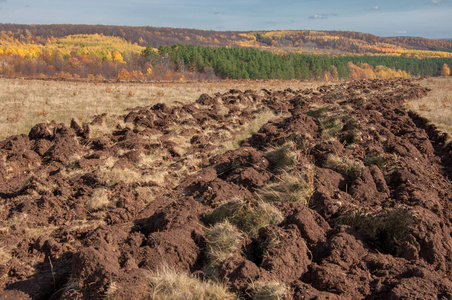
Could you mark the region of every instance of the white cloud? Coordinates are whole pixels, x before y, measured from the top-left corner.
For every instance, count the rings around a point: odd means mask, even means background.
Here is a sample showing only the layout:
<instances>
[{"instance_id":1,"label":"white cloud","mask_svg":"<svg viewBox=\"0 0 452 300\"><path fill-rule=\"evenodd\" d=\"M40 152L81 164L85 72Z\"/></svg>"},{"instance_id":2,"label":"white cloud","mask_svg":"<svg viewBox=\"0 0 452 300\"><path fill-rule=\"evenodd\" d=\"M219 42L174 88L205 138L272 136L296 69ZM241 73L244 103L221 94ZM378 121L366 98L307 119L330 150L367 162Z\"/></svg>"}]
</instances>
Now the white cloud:
<instances>
[{"instance_id":1,"label":"white cloud","mask_svg":"<svg viewBox=\"0 0 452 300\"><path fill-rule=\"evenodd\" d=\"M381 8L378 6L374 6L373 5L372 10L378 10Z\"/></svg>"},{"instance_id":2,"label":"white cloud","mask_svg":"<svg viewBox=\"0 0 452 300\"><path fill-rule=\"evenodd\" d=\"M447 2L445 1L447 0L429 0L429 4L433 5L437 5L443 3Z\"/></svg>"},{"instance_id":3,"label":"white cloud","mask_svg":"<svg viewBox=\"0 0 452 300\"><path fill-rule=\"evenodd\" d=\"M318 14L312 15L308 18L311 19L327 19L331 16L337 16L337 14L336 13L332 13L324 14L316 13Z\"/></svg>"}]
</instances>

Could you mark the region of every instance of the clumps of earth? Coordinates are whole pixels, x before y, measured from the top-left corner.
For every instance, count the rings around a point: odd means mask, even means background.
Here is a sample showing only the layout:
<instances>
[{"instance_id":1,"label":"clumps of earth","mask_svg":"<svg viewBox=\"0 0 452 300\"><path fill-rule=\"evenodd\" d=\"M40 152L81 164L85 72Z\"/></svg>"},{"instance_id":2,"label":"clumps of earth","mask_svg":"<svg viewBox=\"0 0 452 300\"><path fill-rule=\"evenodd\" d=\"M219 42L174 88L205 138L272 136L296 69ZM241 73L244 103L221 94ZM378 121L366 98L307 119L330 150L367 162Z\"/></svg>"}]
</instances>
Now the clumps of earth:
<instances>
[{"instance_id":1,"label":"clumps of earth","mask_svg":"<svg viewBox=\"0 0 452 300\"><path fill-rule=\"evenodd\" d=\"M446 137L424 119L403 109L404 101L426 95L428 90L407 79L350 82L306 90L262 91L230 91L224 94L202 95L195 103L131 108L122 116L99 115L90 123L78 124L74 119L70 126L53 123L35 125L27 135L12 136L0 142L0 294L2 299L438 299L452 299L452 221L451 146L445 144Z\"/></svg>"}]
</instances>

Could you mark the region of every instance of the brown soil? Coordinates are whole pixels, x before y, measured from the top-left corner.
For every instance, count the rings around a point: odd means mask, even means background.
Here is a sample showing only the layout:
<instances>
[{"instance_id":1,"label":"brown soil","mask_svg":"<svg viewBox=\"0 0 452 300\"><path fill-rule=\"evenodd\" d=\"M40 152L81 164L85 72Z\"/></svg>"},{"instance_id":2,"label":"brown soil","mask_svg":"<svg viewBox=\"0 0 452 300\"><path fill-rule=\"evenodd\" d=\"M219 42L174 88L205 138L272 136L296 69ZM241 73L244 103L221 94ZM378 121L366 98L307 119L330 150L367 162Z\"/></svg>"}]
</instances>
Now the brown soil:
<instances>
[{"instance_id":1,"label":"brown soil","mask_svg":"<svg viewBox=\"0 0 452 300\"><path fill-rule=\"evenodd\" d=\"M169 107L164 104L131 109L126 115L118 117L111 133L91 138L91 127L105 123L108 116L100 115L90 124L37 124L28 135L12 136L0 142L0 294L2 299L95 299L105 297L117 299L143 299L149 297L149 273L165 264L180 270L200 274L206 265L206 229L210 224L205 218L222 204L238 197L244 199L249 206L256 205L256 191L271 182L277 182L284 172L292 174L312 172L313 191L308 203L277 201L273 203L284 215L283 222L262 227L256 236L245 237L240 250L217 267L219 279L227 281L229 288L246 299L251 297L252 283L258 281L280 281L290 287L287 297L297 299L452 299L452 222L451 146L443 145L445 138L423 119L402 109L403 101L425 95L428 91L410 80L362 81L322 87L316 90L284 91L232 91L224 94L202 95L196 103ZM263 111L286 113L287 117L270 121L235 150L219 154L218 147L240 135L245 125ZM265 153L289 142L296 155L296 163L283 172ZM343 163L331 164L333 155Z\"/></svg>"}]
</instances>

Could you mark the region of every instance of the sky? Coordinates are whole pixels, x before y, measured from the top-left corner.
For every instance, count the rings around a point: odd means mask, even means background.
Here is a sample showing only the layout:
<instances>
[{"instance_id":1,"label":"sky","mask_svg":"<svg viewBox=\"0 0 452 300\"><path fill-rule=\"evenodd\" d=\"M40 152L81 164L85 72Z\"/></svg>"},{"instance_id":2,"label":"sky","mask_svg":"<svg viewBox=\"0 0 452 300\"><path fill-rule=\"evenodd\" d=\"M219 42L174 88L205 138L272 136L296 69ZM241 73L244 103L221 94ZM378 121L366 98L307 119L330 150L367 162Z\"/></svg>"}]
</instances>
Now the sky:
<instances>
[{"instance_id":1,"label":"sky","mask_svg":"<svg viewBox=\"0 0 452 300\"><path fill-rule=\"evenodd\" d=\"M94 24L140 26L187 28L210 30L231 30L235 31L264 30L334 30L355 31L374 34L380 36L419 36L429 38L452 38L452 0L345 0L341 1L327 0L281 0L277 1L261 0L185 0L45 0L0 0L0 23L35 24Z\"/></svg>"}]
</instances>

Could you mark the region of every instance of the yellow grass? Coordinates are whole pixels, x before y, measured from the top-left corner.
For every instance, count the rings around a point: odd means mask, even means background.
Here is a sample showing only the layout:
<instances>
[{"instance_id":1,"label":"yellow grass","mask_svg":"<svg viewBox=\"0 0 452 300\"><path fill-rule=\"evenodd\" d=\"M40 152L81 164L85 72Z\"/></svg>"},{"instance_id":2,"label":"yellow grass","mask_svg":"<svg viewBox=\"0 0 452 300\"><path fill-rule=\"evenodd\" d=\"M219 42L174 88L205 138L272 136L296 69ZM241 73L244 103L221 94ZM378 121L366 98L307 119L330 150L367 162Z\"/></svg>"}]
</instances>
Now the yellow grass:
<instances>
[{"instance_id":1,"label":"yellow grass","mask_svg":"<svg viewBox=\"0 0 452 300\"><path fill-rule=\"evenodd\" d=\"M14 217L3 220L0 223L0 233L7 234L10 230L12 226L17 225L24 223L27 224L26 228L24 230L23 240L30 239L37 239L40 235L45 235L49 236L57 227L53 225L45 226L29 227L27 222L28 216L26 213L23 213ZM0 256L2 255L0 250Z\"/></svg>"},{"instance_id":2,"label":"yellow grass","mask_svg":"<svg viewBox=\"0 0 452 300\"><path fill-rule=\"evenodd\" d=\"M325 83L317 82L283 81L231 81L154 83L141 84L137 83L105 83L29 80L0 78L0 140L15 134L28 134L31 127L37 123L55 121L69 124L72 117L79 122L91 121L94 116L105 112L109 114L124 114L126 108L132 108L138 106L150 106L160 102L170 105L177 102L186 103L196 101L202 93L213 94L218 92L223 93L231 89L248 90L246 89L258 90L263 88L277 90L282 90L287 88L298 89L313 88Z\"/></svg>"},{"instance_id":3,"label":"yellow grass","mask_svg":"<svg viewBox=\"0 0 452 300\"><path fill-rule=\"evenodd\" d=\"M4 248L2 247L0 247L0 266L6 264L11 258L12 257L10 252Z\"/></svg>"},{"instance_id":4,"label":"yellow grass","mask_svg":"<svg viewBox=\"0 0 452 300\"><path fill-rule=\"evenodd\" d=\"M255 194L257 198L267 202L281 201L284 202L301 202L307 206L314 190L313 179L314 177L313 166L308 166L306 174L296 174L292 175L288 173L283 173L277 182L268 183L261 188L257 190Z\"/></svg>"},{"instance_id":5,"label":"yellow grass","mask_svg":"<svg viewBox=\"0 0 452 300\"><path fill-rule=\"evenodd\" d=\"M87 208L91 210L95 210L100 209L110 204L110 197L108 189L104 188L100 188L95 190L91 196L86 202L85 204Z\"/></svg>"},{"instance_id":6,"label":"yellow grass","mask_svg":"<svg viewBox=\"0 0 452 300\"><path fill-rule=\"evenodd\" d=\"M210 263L214 265L218 265L234 254L239 248L242 235L237 228L227 220L216 224L207 230L206 236L207 238L207 256Z\"/></svg>"},{"instance_id":7,"label":"yellow grass","mask_svg":"<svg viewBox=\"0 0 452 300\"><path fill-rule=\"evenodd\" d=\"M237 297L233 294L229 292L224 284L210 281L204 281L184 272L179 272L168 267L163 267L150 275L150 293L149 298L159 300L201 300L214 299L218 300L223 299L236 299Z\"/></svg>"},{"instance_id":8,"label":"yellow grass","mask_svg":"<svg viewBox=\"0 0 452 300\"><path fill-rule=\"evenodd\" d=\"M429 88L432 90L425 97L408 101L406 105L408 109L410 109L416 112L420 115L428 119L442 131L447 132L451 137L452 133L452 77L447 78L429 78L421 81L421 85Z\"/></svg>"},{"instance_id":9,"label":"yellow grass","mask_svg":"<svg viewBox=\"0 0 452 300\"><path fill-rule=\"evenodd\" d=\"M224 153L230 150L235 149L239 147L241 142L246 139L250 137L255 133L259 131L260 128L270 120L289 116L286 114L276 114L271 111L261 111L263 112L256 113L253 119L245 125L243 129L237 137L233 140L225 139L225 142L218 147L218 153Z\"/></svg>"},{"instance_id":10,"label":"yellow grass","mask_svg":"<svg viewBox=\"0 0 452 300\"><path fill-rule=\"evenodd\" d=\"M289 289L284 283L276 281L268 282L259 281L257 282L253 282L252 285L253 296L252 300L282 300L286 298L286 295Z\"/></svg>"},{"instance_id":11,"label":"yellow grass","mask_svg":"<svg viewBox=\"0 0 452 300\"><path fill-rule=\"evenodd\" d=\"M218 278L218 267L227 259L235 254L239 250L242 238L242 234L236 226L232 224L227 220L225 220L207 229L206 234L206 252L207 262L202 271L210 278Z\"/></svg>"}]
</instances>

